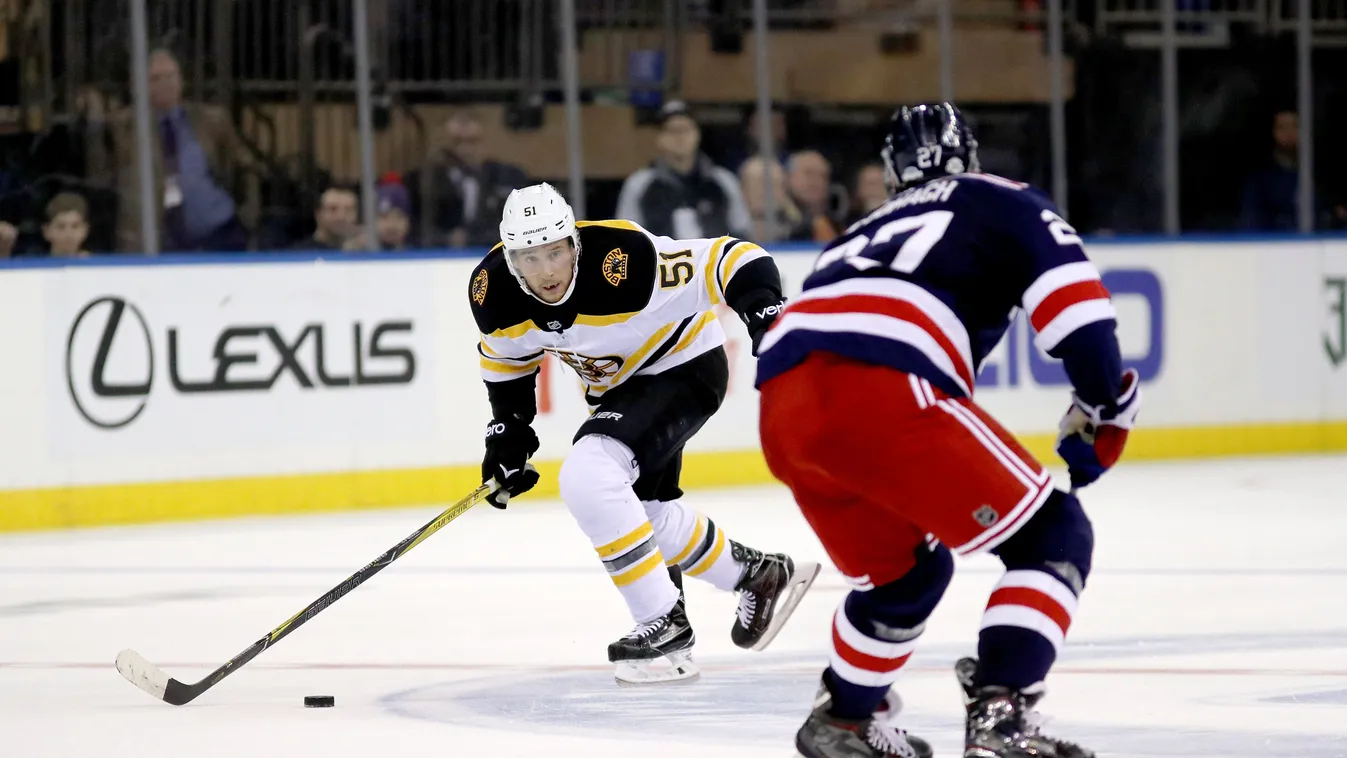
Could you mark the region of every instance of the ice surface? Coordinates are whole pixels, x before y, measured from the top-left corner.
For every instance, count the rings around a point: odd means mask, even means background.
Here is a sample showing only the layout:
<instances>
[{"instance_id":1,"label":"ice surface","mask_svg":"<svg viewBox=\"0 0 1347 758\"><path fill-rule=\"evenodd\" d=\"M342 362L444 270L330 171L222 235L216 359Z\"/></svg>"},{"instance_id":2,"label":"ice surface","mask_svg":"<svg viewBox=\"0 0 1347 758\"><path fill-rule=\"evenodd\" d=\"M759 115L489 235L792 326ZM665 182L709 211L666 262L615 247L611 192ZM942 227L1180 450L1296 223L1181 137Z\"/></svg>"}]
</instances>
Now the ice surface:
<instances>
[{"instance_id":1,"label":"ice surface","mask_svg":"<svg viewBox=\"0 0 1347 758\"><path fill-rule=\"evenodd\" d=\"M771 648L762 654L740 651L728 641L735 600L691 579L686 584L704 678L691 686L619 689L611 680L605 645L630 628L624 605L562 505L524 501L503 512L480 506L190 705L176 708L154 700L118 676L112 660L121 648L132 647L180 679L197 680L427 520L437 508L0 537L0 755L18 758L234 756L593 756L785 758L809 705L826 652L830 616L846 589L829 567ZM1347 758L1347 456L1122 465L1081 496L1097 528L1096 566L1042 708L1052 719L1048 729L1112 757ZM1000 571L993 558L965 560L900 683L912 730L930 739L940 756L959 755L961 711L950 664L974 649L981 608ZM783 488L691 492L687 497L734 537L755 546L827 560ZM334 694L335 709L304 709L307 694Z\"/></svg>"}]
</instances>

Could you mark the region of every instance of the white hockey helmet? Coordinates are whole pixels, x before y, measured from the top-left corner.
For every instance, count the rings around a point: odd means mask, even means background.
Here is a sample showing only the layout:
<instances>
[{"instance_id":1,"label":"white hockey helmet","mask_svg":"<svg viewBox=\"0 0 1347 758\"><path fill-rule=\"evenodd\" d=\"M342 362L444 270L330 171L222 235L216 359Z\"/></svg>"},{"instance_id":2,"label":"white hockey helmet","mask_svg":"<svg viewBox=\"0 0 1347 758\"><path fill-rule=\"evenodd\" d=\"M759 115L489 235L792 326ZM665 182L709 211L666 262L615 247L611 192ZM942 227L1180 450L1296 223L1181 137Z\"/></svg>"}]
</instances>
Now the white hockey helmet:
<instances>
[{"instance_id":1,"label":"white hockey helmet","mask_svg":"<svg viewBox=\"0 0 1347 758\"><path fill-rule=\"evenodd\" d=\"M564 296L555 305L565 301L574 289L580 252L580 240L572 208L557 190L546 182L513 190L505 202L499 228L507 265L525 291L537 298L515 266L511 253L570 237L575 251L572 280Z\"/></svg>"}]
</instances>

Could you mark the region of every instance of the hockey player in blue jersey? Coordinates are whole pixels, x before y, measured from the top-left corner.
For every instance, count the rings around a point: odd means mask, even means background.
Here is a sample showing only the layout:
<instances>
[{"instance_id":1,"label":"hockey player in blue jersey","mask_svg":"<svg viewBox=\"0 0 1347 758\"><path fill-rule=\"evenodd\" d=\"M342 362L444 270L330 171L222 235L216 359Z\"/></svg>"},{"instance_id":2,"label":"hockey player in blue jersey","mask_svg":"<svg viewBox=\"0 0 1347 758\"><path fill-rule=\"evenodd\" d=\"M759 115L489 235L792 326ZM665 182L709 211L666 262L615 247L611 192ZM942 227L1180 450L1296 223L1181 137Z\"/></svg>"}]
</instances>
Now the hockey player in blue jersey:
<instances>
[{"instance_id":1,"label":"hockey player in blue jersey","mask_svg":"<svg viewBox=\"0 0 1347 758\"><path fill-rule=\"evenodd\" d=\"M803 288L765 336L760 346L761 439L769 468L788 486L831 558L854 587L834 615L831 656L813 710L797 734L797 748L805 758L916 758L930 755L930 746L900 728L898 695L890 690L953 575L953 554L994 553L1006 568L982 615L977 658L964 658L955 666L967 708L964 758L1093 758L1091 751L1040 733L1032 712L1065 637L1090 571L1094 533L1074 491L1093 482L1118 460L1138 411L1138 376L1122 369L1112 302L1076 233L1042 193L1027 185L980 173L974 134L953 104L940 103L900 108L894 115L882 154L892 198L825 248ZM973 400L975 376L987 355L1002 338L1016 309L1023 309L1036 332L1035 345L1063 362L1074 389L1056 447L1069 468L1071 492L1056 489L1041 463Z\"/></svg>"}]
</instances>

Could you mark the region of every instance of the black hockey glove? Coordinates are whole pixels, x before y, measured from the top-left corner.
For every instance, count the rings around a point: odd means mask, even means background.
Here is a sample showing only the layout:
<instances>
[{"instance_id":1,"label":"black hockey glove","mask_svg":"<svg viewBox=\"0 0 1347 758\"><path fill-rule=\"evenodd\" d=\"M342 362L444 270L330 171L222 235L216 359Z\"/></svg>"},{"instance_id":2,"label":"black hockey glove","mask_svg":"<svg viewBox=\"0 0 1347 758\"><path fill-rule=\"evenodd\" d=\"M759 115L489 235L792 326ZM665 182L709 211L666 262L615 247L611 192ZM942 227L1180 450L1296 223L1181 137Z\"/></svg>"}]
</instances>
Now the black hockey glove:
<instances>
[{"instance_id":1,"label":"black hockey glove","mask_svg":"<svg viewBox=\"0 0 1347 758\"><path fill-rule=\"evenodd\" d=\"M785 300L780 298L760 300L739 314L747 329L751 342L751 350L754 357L758 355L759 345L765 334L786 307Z\"/></svg>"},{"instance_id":2,"label":"black hockey glove","mask_svg":"<svg viewBox=\"0 0 1347 758\"><path fill-rule=\"evenodd\" d=\"M536 469L528 460L540 447L539 438L529 424L516 418L492 419L487 428L485 440L486 450L482 465L482 482L490 485L487 501L497 509L505 509L510 497L522 494L533 488L539 480L539 474Z\"/></svg>"}]
</instances>

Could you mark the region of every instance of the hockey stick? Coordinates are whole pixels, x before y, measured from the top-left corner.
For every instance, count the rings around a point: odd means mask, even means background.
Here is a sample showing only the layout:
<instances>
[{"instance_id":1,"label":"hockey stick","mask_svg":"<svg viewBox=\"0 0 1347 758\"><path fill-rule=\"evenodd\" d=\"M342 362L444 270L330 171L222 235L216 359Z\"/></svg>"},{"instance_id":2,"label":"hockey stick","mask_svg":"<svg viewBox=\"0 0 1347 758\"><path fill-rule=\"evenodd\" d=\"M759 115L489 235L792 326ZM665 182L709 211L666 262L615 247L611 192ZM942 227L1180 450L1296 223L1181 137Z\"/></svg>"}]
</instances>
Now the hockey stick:
<instances>
[{"instance_id":1,"label":"hockey stick","mask_svg":"<svg viewBox=\"0 0 1347 758\"><path fill-rule=\"evenodd\" d=\"M158 667L133 650L123 650L116 656L116 669L129 681L153 696L173 705L183 705L195 699L341 598L477 504L489 488L484 484L319 598L304 609L203 679L193 684L186 684L170 677Z\"/></svg>"}]
</instances>

